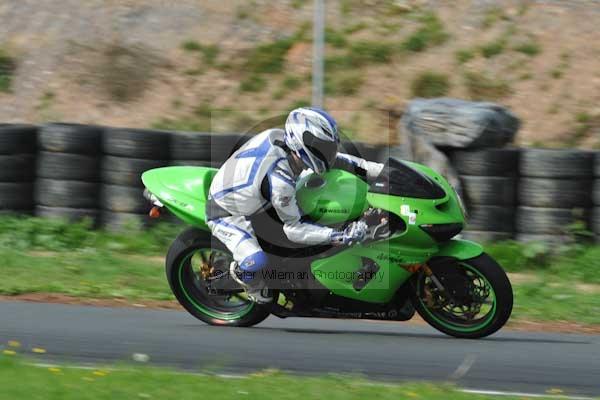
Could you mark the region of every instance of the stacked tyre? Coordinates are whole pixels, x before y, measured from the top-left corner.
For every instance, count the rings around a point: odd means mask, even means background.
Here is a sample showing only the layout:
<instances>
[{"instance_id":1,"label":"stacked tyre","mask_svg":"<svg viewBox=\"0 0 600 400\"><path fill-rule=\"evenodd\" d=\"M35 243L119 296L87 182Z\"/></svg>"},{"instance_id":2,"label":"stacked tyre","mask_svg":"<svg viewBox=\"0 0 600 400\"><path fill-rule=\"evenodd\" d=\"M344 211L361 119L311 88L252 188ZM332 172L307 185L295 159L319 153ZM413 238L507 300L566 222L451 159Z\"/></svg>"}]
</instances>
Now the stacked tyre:
<instances>
[{"instance_id":1,"label":"stacked tyre","mask_svg":"<svg viewBox=\"0 0 600 400\"><path fill-rule=\"evenodd\" d=\"M34 206L33 182L35 175L35 160L37 127L29 125L5 124L0 124L0 214L23 213L31 213Z\"/></svg>"},{"instance_id":2,"label":"stacked tyre","mask_svg":"<svg viewBox=\"0 0 600 400\"><path fill-rule=\"evenodd\" d=\"M104 155L101 165L101 221L103 226L111 230L118 230L128 226L137 226L149 223L148 212L151 206L143 196L143 186L140 175L147 170L169 165L170 132L161 131L114 128L106 130L103 136L103 145Z\"/></svg>"},{"instance_id":3,"label":"stacked tyre","mask_svg":"<svg viewBox=\"0 0 600 400\"><path fill-rule=\"evenodd\" d=\"M37 216L75 220L87 218L97 222L98 212L98 185L102 127L73 124L54 123L43 126L40 130L38 140L39 150L37 163L35 195Z\"/></svg>"},{"instance_id":4,"label":"stacked tyre","mask_svg":"<svg viewBox=\"0 0 600 400\"><path fill-rule=\"evenodd\" d=\"M517 239L521 241L536 241L552 243L558 243L569 240L572 236L568 233L575 222L583 222L587 227L590 208L592 204L592 184L594 156L591 152L576 150L527 149L523 151L520 164L519 201L516 224L518 234Z\"/></svg>"},{"instance_id":5,"label":"stacked tyre","mask_svg":"<svg viewBox=\"0 0 600 400\"><path fill-rule=\"evenodd\" d=\"M593 198L594 207L592 213L591 224L591 230L595 233L596 237L596 241L600 243L600 152L595 152L594 171Z\"/></svg>"},{"instance_id":6,"label":"stacked tyre","mask_svg":"<svg viewBox=\"0 0 600 400\"><path fill-rule=\"evenodd\" d=\"M492 241L509 239L514 236L514 217L516 201L516 192L519 156L519 149L505 148L507 149L463 150L455 151L450 154L451 161L460 176L463 189L463 194L468 212L467 226L463 234L464 238L482 241Z\"/></svg>"},{"instance_id":7,"label":"stacked tyre","mask_svg":"<svg viewBox=\"0 0 600 400\"><path fill-rule=\"evenodd\" d=\"M202 132L173 132L171 140L171 165L178 166L203 166L219 168L227 158L243 145L250 137L236 134L213 134Z\"/></svg>"}]
</instances>

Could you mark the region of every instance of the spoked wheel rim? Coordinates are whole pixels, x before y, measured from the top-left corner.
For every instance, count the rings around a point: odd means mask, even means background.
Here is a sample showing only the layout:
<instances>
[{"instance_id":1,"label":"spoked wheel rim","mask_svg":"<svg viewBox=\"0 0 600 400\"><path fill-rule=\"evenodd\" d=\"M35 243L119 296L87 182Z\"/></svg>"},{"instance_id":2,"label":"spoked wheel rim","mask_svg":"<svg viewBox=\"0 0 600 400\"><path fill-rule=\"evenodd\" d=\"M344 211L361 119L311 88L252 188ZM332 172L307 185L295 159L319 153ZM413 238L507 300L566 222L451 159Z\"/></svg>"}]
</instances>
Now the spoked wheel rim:
<instances>
[{"instance_id":1,"label":"spoked wheel rim","mask_svg":"<svg viewBox=\"0 0 600 400\"><path fill-rule=\"evenodd\" d=\"M229 275L229 266L232 260L231 254L218 249L202 248L193 251L182 260L178 270L180 287L183 294L197 310L215 319L228 320L239 319L251 312L255 305L252 301L238 293L223 295L208 294L207 281Z\"/></svg>"},{"instance_id":2,"label":"spoked wheel rim","mask_svg":"<svg viewBox=\"0 0 600 400\"><path fill-rule=\"evenodd\" d=\"M420 303L427 314L444 327L455 331L468 333L483 329L491 323L496 313L497 307L496 295L492 286L483 274L468 264L459 262L451 266L444 266L433 273L448 290L450 296L440 294L431 278L423 274L417 282L417 292ZM451 300L447 297L455 297Z\"/></svg>"}]
</instances>

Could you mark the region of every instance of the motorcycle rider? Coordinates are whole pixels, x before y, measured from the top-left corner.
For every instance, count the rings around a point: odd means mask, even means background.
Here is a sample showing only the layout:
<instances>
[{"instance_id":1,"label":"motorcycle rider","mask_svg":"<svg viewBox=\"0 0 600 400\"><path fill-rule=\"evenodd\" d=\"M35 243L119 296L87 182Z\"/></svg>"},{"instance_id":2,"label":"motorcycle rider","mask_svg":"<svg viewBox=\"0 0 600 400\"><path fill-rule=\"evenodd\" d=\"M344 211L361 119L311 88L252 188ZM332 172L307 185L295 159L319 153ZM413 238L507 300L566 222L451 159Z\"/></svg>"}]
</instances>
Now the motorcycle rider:
<instances>
[{"instance_id":1,"label":"motorcycle rider","mask_svg":"<svg viewBox=\"0 0 600 400\"><path fill-rule=\"evenodd\" d=\"M350 245L364 241L367 228L366 223L358 221L350 223L345 229L339 230L305 221L296 201L296 181L301 174L312 172L321 174L333 167L349 171L368 179L376 178L383 168L383 164L368 161L348 154L338 153L340 139L336 122L332 116L318 108L303 107L290 111L284 129L269 129L255 136L234 153L222 166L211 183L206 211L208 225L214 235L232 252L234 260L230 267L231 277L246 289L249 297L257 303L269 303L273 298L259 272L268 265L268 257L259 244L248 216L272 206L283 223L284 233L290 241L308 245L330 244L337 245Z\"/></svg>"}]
</instances>

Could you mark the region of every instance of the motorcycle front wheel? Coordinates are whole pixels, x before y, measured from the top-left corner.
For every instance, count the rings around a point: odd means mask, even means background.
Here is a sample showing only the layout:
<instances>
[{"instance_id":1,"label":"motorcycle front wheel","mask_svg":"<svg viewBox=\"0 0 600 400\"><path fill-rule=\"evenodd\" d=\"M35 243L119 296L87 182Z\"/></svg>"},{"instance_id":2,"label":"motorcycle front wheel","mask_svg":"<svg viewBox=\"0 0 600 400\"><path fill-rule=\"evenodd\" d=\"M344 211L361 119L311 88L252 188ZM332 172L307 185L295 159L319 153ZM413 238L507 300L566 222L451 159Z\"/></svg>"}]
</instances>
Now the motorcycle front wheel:
<instances>
[{"instance_id":1,"label":"motorcycle front wheel","mask_svg":"<svg viewBox=\"0 0 600 400\"><path fill-rule=\"evenodd\" d=\"M249 300L246 296L236 293L225 295L217 295L209 293L207 280L229 273L229 264L233 259L231 254L223 244L207 232L196 228L191 228L182 232L174 241L168 251L166 262L166 273L171 290L181 305L193 316L211 325L246 327L256 325L268 317L270 313L268 309Z\"/></svg>"},{"instance_id":2,"label":"motorcycle front wheel","mask_svg":"<svg viewBox=\"0 0 600 400\"><path fill-rule=\"evenodd\" d=\"M430 266L433 275L428 276L423 269L413 277L412 303L421 317L434 328L451 336L462 338L481 338L493 334L505 325L511 315L513 304L513 292L509 279L500 265L488 255L484 253L479 256L468 260L460 260L446 259L441 262L432 262ZM445 290L441 290L435 281L436 277Z\"/></svg>"}]
</instances>

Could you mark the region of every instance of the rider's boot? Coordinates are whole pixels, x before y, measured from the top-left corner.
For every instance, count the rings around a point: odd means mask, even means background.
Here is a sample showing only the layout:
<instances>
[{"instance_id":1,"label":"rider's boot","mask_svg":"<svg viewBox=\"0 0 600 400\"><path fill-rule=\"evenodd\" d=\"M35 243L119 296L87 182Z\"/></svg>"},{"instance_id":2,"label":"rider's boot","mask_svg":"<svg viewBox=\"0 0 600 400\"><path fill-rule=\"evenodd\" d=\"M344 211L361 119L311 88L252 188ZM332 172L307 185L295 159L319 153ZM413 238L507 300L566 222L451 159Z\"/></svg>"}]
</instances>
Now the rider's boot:
<instances>
[{"instance_id":1,"label":"rider's boot","mask_svg":"<svg viewBox=\"0 0 600 400\"><path fill-rule=\"evenodd\" d=\"M273 296L272 291L268 289L264 280L260 276L259 272L250 272L242 270L237 262L232 261L230 265L230 274L233 279L245 289L250 299L259 304L265 304L273 302Z\"/></svg>"}]
</instances>

